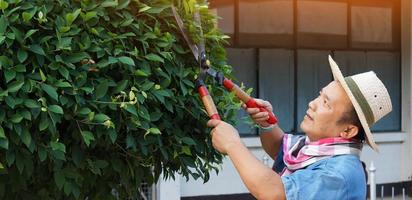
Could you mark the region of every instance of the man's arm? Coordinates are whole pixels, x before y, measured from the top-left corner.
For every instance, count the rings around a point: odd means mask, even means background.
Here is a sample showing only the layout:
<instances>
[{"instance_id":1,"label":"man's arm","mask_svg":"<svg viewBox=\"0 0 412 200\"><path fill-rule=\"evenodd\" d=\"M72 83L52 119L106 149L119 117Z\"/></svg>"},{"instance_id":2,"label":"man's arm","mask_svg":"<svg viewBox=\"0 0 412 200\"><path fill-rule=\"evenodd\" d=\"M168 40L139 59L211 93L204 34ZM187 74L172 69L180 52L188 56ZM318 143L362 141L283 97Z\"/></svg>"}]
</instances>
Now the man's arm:
<instances>
[{"instance_id":1,"label":"man's arm","mask_svg":"<svg viewBox=\"0 0 412 200\"><path fill-rule=\"evenodd\" d=\"M267 132L261 133L260 138L262 145L263 148L268 155L273 159L275 159L281 144L283 137L284 131L279 127L277 123L272 130ZM262 112L257 108L247 108L246 111L250 116L253 120L254 122L262 127L267 127L272 125L266 122L266 121L269 117L267 112ZM259 99L255 99L256 103L261 106L263 106L270 112L272 112L272 106L269 102Z\"/></svg>"},{"instance_id":2,"label":"man's arm","mask_svg":"<svg viewBox=\"0 0 412 200\"><path fill-rule=\"evenodd\" d=\"M214 128L211 132L213 145L215 149L222 153L227 154L236 168L242 180L248 189L257 199L262 200L285 199L285 191L280 176L262 163L249 151L241 141L237 131L231 125L219 120L210 120L207 125Z\"/></svg>"},{"instance_id":3,"label":"man's arm","mask_svg":"<svg viewBox=\"0 0 412 200\"><path fill-rule=\"evenodd\" d=\"M274 160L275 160L281 145L283 138L284 131L276 124L274 128L269 132L265 132L260 134L260 138L262 146L266 153Z\"/></svg>"},{"instance_id":4,"label":"man's arm","mask_svg":"<svg viewBox=\"0 0 412 200\"><path fill-rule=\"evenodd\" d=\"M281 200L286 199L283 184L279 175L259 161L243 144L239 144L230 149L227 153L232 162L236 168L246 186L252 194L255 197L260 200Z\"/></svg>"}]
</instances>

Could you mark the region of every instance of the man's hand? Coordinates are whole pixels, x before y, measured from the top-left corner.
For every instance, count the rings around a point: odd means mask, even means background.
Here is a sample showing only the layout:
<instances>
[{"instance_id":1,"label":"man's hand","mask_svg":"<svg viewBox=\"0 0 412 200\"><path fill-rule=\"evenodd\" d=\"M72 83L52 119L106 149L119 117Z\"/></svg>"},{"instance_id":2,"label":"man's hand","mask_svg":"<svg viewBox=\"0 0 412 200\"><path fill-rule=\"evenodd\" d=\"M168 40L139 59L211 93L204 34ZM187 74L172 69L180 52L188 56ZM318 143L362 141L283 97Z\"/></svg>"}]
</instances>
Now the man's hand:
<instances>
[{"instance_id":1,"label":"man's hand","mask_svg":"<svg viewBox=\"0 0 412 200\"><path fill-rule=\"evenodd\" d=\"M242 105L242 106L251 117L255 123L263 127L267 127L272 125L267 122L267 121L269 117L269 113L267 112L262 112L258 109L260 108L247 108L245 104ZM259 99L255 99L256 103L261 106L262 106L267 110L270 112L274 111L273 110L272 105L267 101L266 101Z\"/></svg>"},{"instance_id":2,"label":"man's hand","mask_svg":"<svg viewBox=\"0 0 412 200\"><path fill-rule=\"evenodd\" d=\"M228 153L228 151L236 147L237 145L241 145L241 141L237 130L231 125L223 121L213 119L208 121L207 125L213 128L211 132L212 139L212 143L214 148L221 153L226 154Z\"/></svg>"}]
</instances>

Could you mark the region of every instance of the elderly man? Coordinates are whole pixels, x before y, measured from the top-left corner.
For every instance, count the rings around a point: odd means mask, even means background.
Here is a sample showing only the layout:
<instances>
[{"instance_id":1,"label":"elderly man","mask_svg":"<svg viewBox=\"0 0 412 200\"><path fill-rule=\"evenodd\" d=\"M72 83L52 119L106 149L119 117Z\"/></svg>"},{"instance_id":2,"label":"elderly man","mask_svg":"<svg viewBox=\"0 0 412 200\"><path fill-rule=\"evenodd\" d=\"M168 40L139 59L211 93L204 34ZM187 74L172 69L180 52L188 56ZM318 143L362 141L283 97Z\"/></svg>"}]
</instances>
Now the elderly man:
<instances>
[{"instance_id":1,"label":"elderly man","mask_svg":"<svg viewBox=\"0 0 412 200\"><path fill-rule=\"evenodd\" d=\"M351 199L362 200L366 199L366 183L365 174L359 156L364 140L372 148L377 151L377 147L370 130L370 126L392 110L391 100L384 85L374 72L367 72L344 78L334 60L329 55L329 60L334 80L321 90L318 97L309 103L307 112L300 126L306 136L296 136L284 133L277 125L271 126L265 121L268 117L268 112L261 112L257 109L246 109L252 118L261 128L260 138L264 149L275 161L276 172L264 165L243 145L235 128L229 124L218 120L209 120L208 126L213 127L211 134L214 148L220 152L228 155L250 192L258 199L318 200L325 199L332 199L347 200ZM266 101L258 100L259 104L264 106L272 112L272 106Z\"/></svg>"}]
</instances>

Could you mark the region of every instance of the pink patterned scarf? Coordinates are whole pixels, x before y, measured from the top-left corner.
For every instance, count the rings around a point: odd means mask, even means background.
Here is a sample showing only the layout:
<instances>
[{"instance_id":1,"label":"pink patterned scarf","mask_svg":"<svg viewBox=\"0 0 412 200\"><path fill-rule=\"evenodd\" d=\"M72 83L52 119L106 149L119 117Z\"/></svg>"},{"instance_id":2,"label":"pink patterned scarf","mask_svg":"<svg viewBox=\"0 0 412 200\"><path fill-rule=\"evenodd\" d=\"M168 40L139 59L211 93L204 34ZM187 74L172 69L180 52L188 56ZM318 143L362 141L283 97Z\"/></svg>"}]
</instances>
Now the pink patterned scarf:
<instances>
[{"instance_id":1,"label":"pink patterned scarf","mask_svg":"<svg viewBox=\"0 0 412 200\"><path fill-rule=\"evenodd\" d=\"M297 170L304 168L316 162L333 156L340 155L354 154L359 156L362 148L362 143L355 139L346 139L338 137L334 138L327 138L318 140L314 142L310 142L308 137L304 137L300 138L297 142L292 144L292 139L293 135L288 134L284 134L283 143L283 150L284 154L283 159L286 166L280 174L282 176L290 174Z\"/></svg>"}]
</instances>

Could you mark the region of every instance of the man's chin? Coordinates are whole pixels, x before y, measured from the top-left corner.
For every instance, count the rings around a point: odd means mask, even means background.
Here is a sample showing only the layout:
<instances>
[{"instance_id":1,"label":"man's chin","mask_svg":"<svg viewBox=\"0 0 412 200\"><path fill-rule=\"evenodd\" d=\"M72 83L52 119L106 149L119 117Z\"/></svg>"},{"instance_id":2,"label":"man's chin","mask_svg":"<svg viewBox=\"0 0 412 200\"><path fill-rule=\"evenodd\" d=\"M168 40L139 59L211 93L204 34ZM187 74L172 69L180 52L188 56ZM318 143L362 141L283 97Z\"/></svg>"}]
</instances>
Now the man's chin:
<instances>
[{"instance_id":1,"label":"man's chin","mask_svg":"<svg viewBox=\"0 0 412 200\"><path fill-rule=\"evenodd\" d=\"M306 134L308 130L308 124L304 122L306 121L304 120L303 120L300 125L300 128L303 132L304 133Z\"/></svg>"}]
</instances>

